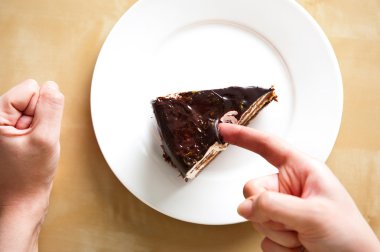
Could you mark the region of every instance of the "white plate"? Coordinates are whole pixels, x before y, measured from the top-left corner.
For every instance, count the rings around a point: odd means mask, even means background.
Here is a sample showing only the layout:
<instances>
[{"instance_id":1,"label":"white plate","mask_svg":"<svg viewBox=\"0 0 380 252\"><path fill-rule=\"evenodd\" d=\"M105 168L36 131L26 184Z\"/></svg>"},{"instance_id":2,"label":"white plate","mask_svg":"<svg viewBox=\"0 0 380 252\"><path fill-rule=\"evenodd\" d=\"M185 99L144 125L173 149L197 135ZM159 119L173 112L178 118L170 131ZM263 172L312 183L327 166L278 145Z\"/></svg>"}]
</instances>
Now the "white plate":
<instances>
[{"instance_id":1,"label":"white plate","mask_svg":"<svg viewBox=\"0 0 380 252\"><path fill-rule=\"evenodd\" d=\"M294 1L285 0L140 0L119 20L108 37L100 53L94 73L91 94L91 110L96 136L103 154L112 170L119 179L135 196L148 205L166 215L189 222L205 224L230 224L244 221L236 212L237 205L243 200L242 187L247 180L277 171L257 155L233 146L220 155L212 164L193 181L186 183L179 177L179 173L164 161L150 101L158 96L174 92L224 87L232 85L257 85L265 87L275 84L279 98L279 103L273 102L263 110L250 126L278 135L304 151L322 160L326 160L334 144L340 125L343 101L341 77L338 64L331 46L320 28L307 12Z\"/></svg>"}]
</instances>

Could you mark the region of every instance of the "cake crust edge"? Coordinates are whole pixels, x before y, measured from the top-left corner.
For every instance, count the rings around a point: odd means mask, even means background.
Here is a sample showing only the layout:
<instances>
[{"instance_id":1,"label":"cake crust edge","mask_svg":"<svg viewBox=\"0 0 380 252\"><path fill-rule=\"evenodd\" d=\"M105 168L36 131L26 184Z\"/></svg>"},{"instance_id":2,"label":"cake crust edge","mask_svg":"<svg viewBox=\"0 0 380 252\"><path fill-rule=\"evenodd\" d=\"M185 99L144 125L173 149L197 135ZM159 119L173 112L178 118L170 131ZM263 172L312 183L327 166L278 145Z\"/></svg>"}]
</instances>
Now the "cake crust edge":
<instances>
[{"instance_id":1,"label":"cake crust edge","mask_svg":"<svg viewBox=\"0 0 380 252\"><path fill-rule=\"evenodd\" d=\"M228 147L228 143L223 143L215 142L207 151L201 160L200 160L188 171L184 177L185 181L191 180L198 176L201 171L215 158L223 151ZM259 112L262 109L273 100L277 101L277 97L274 86L272 86L269 92L263 95L246 110L242 115L239 120L237 124L240 125L246 126Z\"/></svg>"}]
</instances>

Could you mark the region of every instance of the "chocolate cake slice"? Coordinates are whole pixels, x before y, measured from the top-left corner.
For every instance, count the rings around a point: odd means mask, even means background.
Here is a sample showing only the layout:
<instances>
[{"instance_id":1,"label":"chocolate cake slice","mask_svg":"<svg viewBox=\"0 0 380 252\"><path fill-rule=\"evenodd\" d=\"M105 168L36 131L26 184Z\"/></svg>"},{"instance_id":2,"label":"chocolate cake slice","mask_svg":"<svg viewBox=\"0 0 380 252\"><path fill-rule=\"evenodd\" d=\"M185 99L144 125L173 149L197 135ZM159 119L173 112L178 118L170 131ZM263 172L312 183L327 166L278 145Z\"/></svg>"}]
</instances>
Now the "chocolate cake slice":
<instances>
[{"instance_id":1,"label":"chocolate cake slice","mask_svg":"<svg viewBox=\"0 0 380 252\"><path fill-rule=\"evenodd\" d=\"M236 123L241 125L245 125L266 105L277 97L274 88L266 89L258 87L235 87L228 87L228 88L177 93L158 98L152 102L153 109L160 133L165 159L178 169L183 178L186 180L195 178L217 155L228 146L219 138L217 126L219 122Z\"/></svg>"}]
</instances>

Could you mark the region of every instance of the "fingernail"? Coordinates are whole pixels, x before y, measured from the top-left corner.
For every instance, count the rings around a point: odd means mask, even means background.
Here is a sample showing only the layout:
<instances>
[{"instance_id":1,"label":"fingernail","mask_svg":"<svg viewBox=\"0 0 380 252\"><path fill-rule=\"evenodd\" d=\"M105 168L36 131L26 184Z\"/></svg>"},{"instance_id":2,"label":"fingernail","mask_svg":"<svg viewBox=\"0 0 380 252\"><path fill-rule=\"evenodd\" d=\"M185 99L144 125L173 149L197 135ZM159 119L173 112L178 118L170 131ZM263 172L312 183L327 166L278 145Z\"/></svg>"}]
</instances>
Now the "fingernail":
<instances>
[{"instance_id":1,"label":"fingernail","mask_svg":"<svg viewBox=\"0 0 380 252\"><path fill-rule=\"evenodd\" d=\"M253 204L253 201L251 199L247 199L241 203L238 208L238 214L247 219L249 219L251 216Z\"/></svg>"}]
</instances>

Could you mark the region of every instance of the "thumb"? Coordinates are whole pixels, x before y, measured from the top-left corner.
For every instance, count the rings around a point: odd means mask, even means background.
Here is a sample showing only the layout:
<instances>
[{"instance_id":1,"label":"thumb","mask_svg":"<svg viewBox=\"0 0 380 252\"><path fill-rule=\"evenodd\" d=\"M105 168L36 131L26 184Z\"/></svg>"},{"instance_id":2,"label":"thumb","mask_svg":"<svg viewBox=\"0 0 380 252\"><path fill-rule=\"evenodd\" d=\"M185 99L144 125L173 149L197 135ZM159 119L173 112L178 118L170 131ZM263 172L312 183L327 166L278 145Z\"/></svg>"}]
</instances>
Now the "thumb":
<instances>
[{"instance_id":1,"label":"thumb","mask_svg":"<svg viewBox=\"0 0 380 252\"><path fill-rule=\"evenodd\" d=\"M64 102L64 98L63 94L59 90L58 85L52 81L48 81L41 87L39 99L37 103L33 122L32 126L33 130L33 137L44 142L48 144L55 144L59 139L61 123L63 112Z\"/></svg>"},{"instance_id":2,"label":"thumb","mask_svg":"<svg viewBox=\"0 0 380 252\"><path fill-rule=\"evenodd\" d=\"M260 194L247 199L239 206L238 211L242 216L254 222L263 223L270 221L281 223L285 225L288 229L298 230L303 226L311 224L310 222L314 219L314 209L308 200L294 196L277 192L269 191L265 191Z\"/></svg>"}]
</instances>

